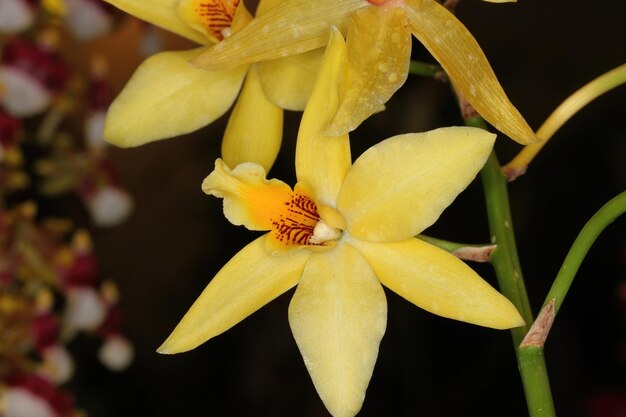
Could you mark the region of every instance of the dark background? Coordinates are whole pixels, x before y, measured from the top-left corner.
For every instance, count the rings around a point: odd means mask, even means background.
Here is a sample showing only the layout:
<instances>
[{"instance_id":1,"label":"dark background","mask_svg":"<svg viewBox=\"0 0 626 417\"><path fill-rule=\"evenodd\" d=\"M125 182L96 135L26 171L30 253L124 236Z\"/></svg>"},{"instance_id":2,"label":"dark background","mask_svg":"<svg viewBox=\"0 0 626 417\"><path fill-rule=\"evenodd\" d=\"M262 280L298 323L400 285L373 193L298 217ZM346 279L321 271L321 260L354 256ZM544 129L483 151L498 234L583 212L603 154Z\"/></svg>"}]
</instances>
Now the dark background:
<instances>
[{"instance_id":1,"label":"dark background","mask_svg":"<svg viewBox=\"0 0 626 417\"><path fill-rule=\"evenodd\" d=\"M200 184L213 168L227 116L191 135L132 149L111 151L122 179L134 196L137 209L126 225L95 231L95 243L104 276L119 283L126 332L135 344L136 360L128 371L114 375L100 365L95 356L97 342L87 337L78 338L70 346L78 362L77 374L68 387L76 394L78 405L94 417L115 416L328 416L310 380L288 326L287 309L292 290L224 334L190 352L169 357L154 353L217 270L257 234L229 224L222 215L220 200L201 193ZM509 333L477 327L432 316L387 290L389 309L387 331L360 416L526 416L526 409ZM518 4L500 5L464 0L457 13L482 46L509 97L535 130L563 99L590 80L626 61L626 3L620 0L602 2L521 0ZM622 87L596 100L561 129L524 175L509 187L520 256L533 308L536 313L577 232L601 205L626 188L626 87ZM626 301L618 296L626 285L626 220L619 220L603 234L590 251L559 314L547 344L546 355L557 410L560 416L626 416ZM388 104L388 110L370 119L351 136L355 157L370 145L392 135L463 123L448 87L434 80L412 77ZM445 239L486 243L489 237L481 188L477 181L447 210L428 234ZM116 89L120 88L141 59L134 48L138 25L129 19L113 34L90 46L110 55ZM287 113L283 148L271 175L294 184L293 151L300 113ZM504 164L520 146L500 134L496 149ZM473 265L489 282L496 284L489 265ZM187 44L168 36L167 49L185 48ZM431 60L416 40L414 50L416 59Z\"/></svg>"}]
</instances>

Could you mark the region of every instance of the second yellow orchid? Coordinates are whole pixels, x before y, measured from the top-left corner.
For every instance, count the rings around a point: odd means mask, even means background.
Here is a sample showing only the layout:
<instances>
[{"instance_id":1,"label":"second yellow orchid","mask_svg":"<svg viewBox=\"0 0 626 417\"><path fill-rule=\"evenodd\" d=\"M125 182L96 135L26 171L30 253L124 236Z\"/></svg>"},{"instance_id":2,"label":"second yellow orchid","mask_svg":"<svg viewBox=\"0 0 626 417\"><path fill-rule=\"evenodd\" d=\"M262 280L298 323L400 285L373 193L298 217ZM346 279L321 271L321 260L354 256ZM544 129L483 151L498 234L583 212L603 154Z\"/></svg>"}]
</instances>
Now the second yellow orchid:
<instances>
[{"instance_id":1,"label":"second yellow orchid","mask_svg":"<svg viewBox=\"0 0 626 417\"><path fill-rule=\"evenodd\" d=\"M437 220L441 213L473 179L489 155L496 136L483 130L464 127L445 128L425 133L400 135L383 141L368 150L352 164L348 136L324 136L323 129L335 112L339 101L337 86L347 59L347 48L340 33L334 31L315 88L304 113L298 137L296 156L297 185L293 189L279 180L266 180L264 168L254 163L244 163L231 169L220 159L203 184L203 191L224 199L224 214L233 224L268 232L248 245L232 258L212 280L170 336L158 350L162 353L175 353L189 350L230 328L279 295L298 285L289 308L289 323L315 387L333 417L352 417L360 410L378 353L379 344L386 328L387 308L382 284L421 308L442 316L493 328L503 329L524 325L523 320L513 305L454 255L413 237Z\"/></svg>"},{"instance_id":2,"label":"second yellow orchid","mask_svg":"<svg viewBox=\"0 0 626 417\"><path fill-rule=\"evenodd\" d=\"M279 150L282 137L283 108L291 110L302 110L311 91L322 53L318 51L255 65L244 65L224 71L205 71L190 65L189 61L211 45L220 43L232 33L246 26L253 19L240 0L105 0L117 7L135 16L205 46L187 51L165 52L154 55L142 63L108 111L105 128L105 139L118 146L131 147L191 132L209 124L224 114L239 96L228 123L223 142L222 153L225 160L232 165L253 160L269 170ZM257 14L272 6L278 0L263 0Z\"/></svg>"},{"instance_id":3,"label":"second yellow orchid","mask_svg":"<svg viewBox=\"0 0 626 417\"><path fill-rule=\"evenodd\" d=\"M341 102L326 131L330 134L341 134L352 130L373 113L384 109L384 105L407 78L411 49L411 33L426 47L447 73L455 86L481 115L496 128L518 142L525 144L538 141L532 130L505 94L481 48L468 30L451 12L434 0L284 0L242 30L218 45L208 49L192 62L200 67L211 70L219 70L301 53L327 44L329 26L336 26L346 33L350 58L346 64L347 80L341 93Z\"/></svg>"}]
</instances>

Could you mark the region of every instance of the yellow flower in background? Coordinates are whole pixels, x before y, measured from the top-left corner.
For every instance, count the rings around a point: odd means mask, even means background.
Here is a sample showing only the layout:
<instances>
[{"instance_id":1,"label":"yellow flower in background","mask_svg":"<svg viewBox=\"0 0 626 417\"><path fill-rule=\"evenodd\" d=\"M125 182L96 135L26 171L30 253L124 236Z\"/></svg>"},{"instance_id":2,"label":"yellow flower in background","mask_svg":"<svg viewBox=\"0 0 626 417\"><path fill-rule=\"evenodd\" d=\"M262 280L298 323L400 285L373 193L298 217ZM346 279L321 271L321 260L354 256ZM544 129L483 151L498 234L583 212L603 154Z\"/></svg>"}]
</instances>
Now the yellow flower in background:
<instances>
[{"instance_id":1,"label":"yellow flower in background","mask_svg":"<svg viewBox=\"0 0 626 417\"><path fill-rule=\"evenodd\" d=\"M65 16L67 13L67 6L64 0L43 0L41 3L42 7L49 13L56 16Z\"/></svg>"},{"instance_id":2,"label":"yellow flower in background","mask_svg":"<svg viewBox=\"0 0 626 417\"><path fill-rule=\"evenodd\" d=\"M296 155L297 184L293 190L280 180L266 180L264 168L254 163L244 163L231 169L220 159L202 185L205 192L224 199L224 214L233 224L268 232L242 249L216 275L158 351L162 353L176 353L189 350L230 328L276 297L297 285L289 310L289 323L317 391L331 414L336 417L354 416L361 408L386 326L387 308L382 284L421 308L442 316L493 328L504 329L524 325L523 320L513 305L454 255L413 237L436 221L440 214L473 179L488 157L496 136L480 129L461 127L445 128L425 133L400 135L383 141L368 150L352 164L348 136L325 136L322 131L338 107L337 87L348 58L346 45L340 33L334 30L312 95L305 110L298 136Z\"/></svg>"},{"instance_id":3,"label":"yellow flower in background","mask_svg":"<svg viewBox=\"0 0 626 417\"><path fill-rule=\"evenodd\" d=\"M232 33L247 25L252 19L242 2L237 0L105 0L134 16L205 46L188 51L164 52L150 57L141 64L108 111L105 127L105 139L118 146L131 147L192 132L213 122L228 110L239 95L226 129L222 149L223 158L232 166L245 161L254 161L269 170L279 150L282 137L283 109L302 110L311 91L323 51L317 51L255 65L248 64L222 71L204 71L187 63L209 46L220 43ZM277 0L262 0L257 14L274 5Z\"/></svg>"},{"instance_id":4,"label":"yellow flower in background","mask_svg":"<svg viewBox=\"0 0 626 417\"><path fill-rule=\"evenodd\" d=\"M455 86L481 115L499 130L518 142L525 144L538 141L532 130L506 96L482 50L471 34L453 14L434 0L285 0L251 23L244 29L200 55L192 62L199 67L210 70L222 70L242 65L300 53L323 46L328 42L328 27L337 26L347 37L349 56L347 66L348 76L342 92L340 104L326 131L330 134L341 134L352 130L373 113L383 110L384 105L398 88L405 82L408 72L411 49L411 33L426 47L447 73Z\"/></svg>"}]
</instances>

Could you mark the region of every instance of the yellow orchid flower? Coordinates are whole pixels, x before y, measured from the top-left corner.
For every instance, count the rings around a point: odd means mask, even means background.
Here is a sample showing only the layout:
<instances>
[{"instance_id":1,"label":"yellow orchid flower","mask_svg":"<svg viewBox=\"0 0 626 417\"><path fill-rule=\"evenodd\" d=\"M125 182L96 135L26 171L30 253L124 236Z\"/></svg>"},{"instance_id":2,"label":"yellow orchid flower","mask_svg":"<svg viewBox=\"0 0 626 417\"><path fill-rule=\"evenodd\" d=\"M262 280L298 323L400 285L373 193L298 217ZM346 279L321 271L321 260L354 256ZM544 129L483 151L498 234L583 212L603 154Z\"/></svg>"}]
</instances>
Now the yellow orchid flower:
<instances>
[{"instance_id":1,"label":"yellow orchid flower","mask_svg":"<svg viewBox=\"0 0 626 417\"><path fill-rule=\"evenodd\" d=\"M400 135L381 142L364 153L351 166L348 136L324 136L322 130L338 106L337 87L348 57L343 37L334 31L316 85L304 113L298 137L296 156L297 184L293 190L280 180L266 180L263 168L254 163L244 163L231 169L219 158L214 170L203 182L203 191L224 199L224 213L233 224L268 232L242 249L216 275L159 350L162 354L186 351L225 331L276 297L297 285L289 310L289 323L317 391L331 414L336 417L354 416L361 407L377 356L379 344L386 327L387 306L382 284L423 309L442 316L499 329L521 326L525 323L514 306L463 262L451 254L414 237L437 219L440 214L473 179L489 155L496 136L483 130L465 127L445 128L425 133Z\"/></svg>"},{"instance_id":2,"label":"yellow orchid flower","mask_svg":"<svg viewBox=\"0 0 626 417\"><path fill-rule=\"evenodd\" d=\"M245 161L255 161L269 170L279 150L282 137L283 108L291 110L302 110L311 91L323 51L311 51L305 54L253 65L246 64L224 71L204 71L191 65L187 62L209 46L221 43L225 38L248 24L252 18L240 0L105 0L136 17L175 33L204 46L200 49L160 53L150 57L141 64L123 90L110 106L105 123L105 139L118 146L131 147L191 132L211 123L227 111L239 95L227 126L222 147L223 158L233 166ZM257 14L274 5L277 0L263 0Z\"/></svg>"},{"instance_id":3,"label":"yellow orchid flower","mask_svg":"<svg viewBox=\"0 0 626 417\"><path fill-rule=\"evenodd\" d=\"M347 37L350 58L347 64L348 78L341 95L341 103L326 132L330 134L341 134L352 130L373 113L383 110L384 105L407 78L411 49L411 33L427 48L448 74L454 85L481 115L498 129L518 142L525 144L538 141L532 130L506 96L482 50L471 34L453 14L434 0L284 0L244 29L218 45L208 49L192 62L200 68L212 70L221 70L246 64L304 52L325 45L328 40L328 27L337 26Z\"/></svg>"}]
</instances>

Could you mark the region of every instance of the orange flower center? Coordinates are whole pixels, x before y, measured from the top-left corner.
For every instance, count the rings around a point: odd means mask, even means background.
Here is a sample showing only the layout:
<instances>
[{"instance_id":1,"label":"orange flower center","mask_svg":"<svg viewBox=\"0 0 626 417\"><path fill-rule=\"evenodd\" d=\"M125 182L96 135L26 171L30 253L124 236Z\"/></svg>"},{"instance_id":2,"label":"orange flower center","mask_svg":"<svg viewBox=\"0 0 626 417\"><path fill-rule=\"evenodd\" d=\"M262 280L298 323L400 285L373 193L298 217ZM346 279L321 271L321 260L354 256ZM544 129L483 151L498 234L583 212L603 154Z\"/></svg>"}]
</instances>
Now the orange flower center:
<instances>
[{"instance_id":1,"label":"orange flower center","mask_svg":"<svg viewBox=\"0 0 626 417\"><path fill-rule=\"evenodd\" d=\"M230 28L240 0L205 0L197 3L195 11L202 25L214 36L220 41L224 39L226 34Z\"/></svg>"}]
</instances>

